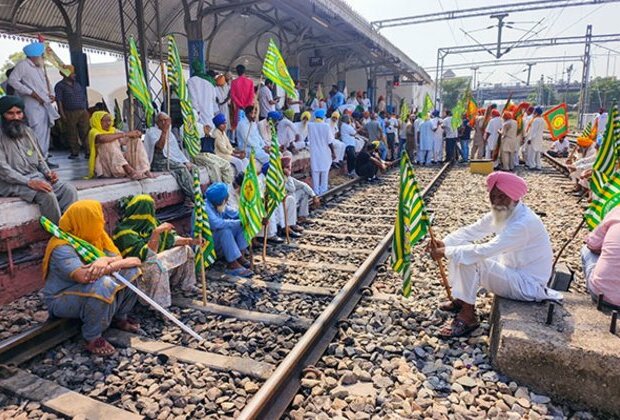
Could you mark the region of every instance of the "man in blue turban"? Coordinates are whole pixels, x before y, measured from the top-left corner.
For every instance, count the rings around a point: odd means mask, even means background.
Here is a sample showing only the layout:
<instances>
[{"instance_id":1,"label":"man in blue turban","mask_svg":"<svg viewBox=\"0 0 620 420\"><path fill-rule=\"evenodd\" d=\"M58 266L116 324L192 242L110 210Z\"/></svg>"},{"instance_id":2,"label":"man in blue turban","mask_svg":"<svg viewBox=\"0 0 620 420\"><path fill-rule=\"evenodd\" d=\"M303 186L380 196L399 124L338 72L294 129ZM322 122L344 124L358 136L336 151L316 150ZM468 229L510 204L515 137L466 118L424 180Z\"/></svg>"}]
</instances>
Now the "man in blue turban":
<instances>
[{"instance_id":1,"label":"man in blue turban","mask_svg":"<svg viewBox=\"0 0 620 420\"><path fill-rule=\"evenodd\" d=\"M24 101L25 107L24 111L26 115L29 126L32 130L44 158L47 159L50 142L50 128L54 125L54 121L61 117L52 105L55 99L46 80L43 55L45 50L45 44L38 42L34 42L24 47L24 52L28 58L16 64L7 82ZM49 168L56 168L59 166L48 163Z\"/></svg>"},{"instance_id":2,"label":"man in blue turban","mask_svg":"<svg viewBox=\"0 0 620 420\"><path fill-rule=\"evenodd\" d=\"M238 212L227 206L229 195L228 186L224 183L218 182L209 186L204 195L205 199L205 210L208 214L210 226L213 233L216 255L226 261L227 265L227 274L243 277L251 277L254 273L248 269L250 262L243 256L243 252L248 248L248 244L243 234L243 230Z\"/></svg>"}]
</instances>

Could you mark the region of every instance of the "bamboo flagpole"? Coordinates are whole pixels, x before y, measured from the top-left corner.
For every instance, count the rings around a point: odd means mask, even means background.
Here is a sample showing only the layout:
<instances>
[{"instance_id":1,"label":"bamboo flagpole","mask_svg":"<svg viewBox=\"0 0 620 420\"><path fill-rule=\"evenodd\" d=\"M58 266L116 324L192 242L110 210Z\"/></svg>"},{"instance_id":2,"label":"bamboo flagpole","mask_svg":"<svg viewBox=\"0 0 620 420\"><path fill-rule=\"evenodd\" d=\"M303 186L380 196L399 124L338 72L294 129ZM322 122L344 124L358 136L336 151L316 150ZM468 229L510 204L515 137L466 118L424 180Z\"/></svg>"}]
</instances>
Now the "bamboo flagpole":
<instances>
[{"instance_id":1,"label":"bamboo flagpole","mask_svg":"<svg viewBox=\"0 0 620 420\"><path fill-rule=\"evenodd\" d=\"M447 296L450 301L454 301L451 293L451 289L448 281L443 262L441 258L435 259L435 261L438 265L442 284L446 290ZM429 224L428 231L432 243L435 244L437 243L431 226Z\"/></svg>"},{"instance_id":2,"label":"bamboo flagpole","mask_svg":"<svg viewBox=\"0 0 620 420\"><path fill-rule=\"evenodd\" d=\"M262 254L263 264L266 264L266 254L268 235L268 227L270 222L267 218L267 222L264 226L263 247ZM265 189L265 193L264 197L265 207L267 207L268 196L267 189L266 187Z\"/></svg>"},{"instance_id":3,"label":"bamboo flagpole","mask_svg":"<svg viewBox=\"0 0 620 420\"><path fill-rule=\"evenodd\" d=\"M289 229L287 213L286 200L286 196L285 198L282 202L283 207L284 217L285 231L287 244L290 244L290 240Z\"/></svg>"}]
</instances>

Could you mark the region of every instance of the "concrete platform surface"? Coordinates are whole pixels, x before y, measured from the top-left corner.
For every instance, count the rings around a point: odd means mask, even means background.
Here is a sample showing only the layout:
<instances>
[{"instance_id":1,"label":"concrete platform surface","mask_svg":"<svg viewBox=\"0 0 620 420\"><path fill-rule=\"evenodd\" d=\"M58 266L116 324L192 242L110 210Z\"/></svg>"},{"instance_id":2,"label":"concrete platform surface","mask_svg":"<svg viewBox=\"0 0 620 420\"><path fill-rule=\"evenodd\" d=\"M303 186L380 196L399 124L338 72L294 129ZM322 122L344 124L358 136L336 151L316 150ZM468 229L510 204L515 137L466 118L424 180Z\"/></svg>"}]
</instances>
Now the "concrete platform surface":
<instances>
[{"instance_id":1,"label":"concrete platform surface","mask_svg":"<svg viewBox=\"0 0 620 420\"><path fill-rule=\"evenodd\" d=\"M496 297L491 320L491 358L496 369L515 380L528 386L538 393L546 394L577 409L586 408L620 417L620 336L609 333L610 315L598 311L588 295L566 292L563 306L556 305L552 325L545 324L549 304L518 302Z\"/></svg>"}]
</instances>

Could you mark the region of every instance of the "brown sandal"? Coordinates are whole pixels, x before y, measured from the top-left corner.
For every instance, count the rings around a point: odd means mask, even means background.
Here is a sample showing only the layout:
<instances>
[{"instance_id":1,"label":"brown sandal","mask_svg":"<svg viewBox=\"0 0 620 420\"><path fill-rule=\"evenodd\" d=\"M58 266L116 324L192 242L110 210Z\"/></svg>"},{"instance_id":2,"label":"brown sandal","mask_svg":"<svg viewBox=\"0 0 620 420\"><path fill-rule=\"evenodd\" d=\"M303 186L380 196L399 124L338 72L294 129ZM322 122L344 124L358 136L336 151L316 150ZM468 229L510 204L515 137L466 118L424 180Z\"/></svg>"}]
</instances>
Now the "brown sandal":
<instances>
[{"instance_id":1,"label":"brown sandal","mask_svg":"<svg viewBox=\"0 0 620 420\"><path fill-rule=\"evenodd\" d=\"M458 313L462 308L462 302L458 299L454 300L452 300L444 303L439 306L439 309L446 312L451 312Z\"/></svg>"},{"instance_id":2,"label":"brown sandal","mask_svg":"<svg viewBox=\"0 0 620 420\"><path fill-rule=\"evenodd\" d=\"M96 339L86 343L85 349L95 356L107 357L112 355L116 353L116 349L107 341L102 337Z\"/></svg>"},{"instance_id":3,"label":"brown sandal","mask_svg":"<svg viewBox=\"0 0 620 420\"><path fill-rule=\"evenodd\" d=\"M440 331L439 335L445 338L452 338L465 336L476 330L480 325L477 321L472 324L467 324L462 320L458 318L455 318L450 325L446 324Z\"/></svg>"}]
</instances>

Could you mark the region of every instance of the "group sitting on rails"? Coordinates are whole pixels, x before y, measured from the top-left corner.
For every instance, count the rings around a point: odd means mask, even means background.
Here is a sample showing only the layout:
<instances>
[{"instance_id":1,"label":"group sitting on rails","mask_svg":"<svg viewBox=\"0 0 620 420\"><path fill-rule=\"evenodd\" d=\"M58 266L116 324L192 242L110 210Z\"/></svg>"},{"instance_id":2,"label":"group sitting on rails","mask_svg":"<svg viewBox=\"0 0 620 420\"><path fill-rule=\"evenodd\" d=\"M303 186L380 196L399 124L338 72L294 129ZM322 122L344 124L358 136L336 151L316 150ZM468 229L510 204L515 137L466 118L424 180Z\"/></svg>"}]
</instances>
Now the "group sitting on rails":
<instances>
[{"instance_id":1,"label":"group sitting on rails","mask_svg":"<svg viewBox=\"0 0 620 420\"><path fill-rule=\"evenodd\" d=\"M109 355L115 350L101 335L111 325L127 331L138 331L139 325L127 315L138 298L111 279L110 274L120 272L163 308L171 305L171 290L191 291L195 287L194 250L197 240L177 234L173 225L157 221L154 200L148 195L131 196L123 208L123 214L111 237L106 233L102 203L77 199L76 187L60 180L48 161L51 125L60 116L64 121L72 159L78 159L81 150L88 159L89 177L120 177L138 180L155 176L156 172L171 172L185 196L187 205L192 206L194 176L199 167L206 168L210 183L204 196L217 256L225 262L229 275L252 277L247 251L251 245L244 237L237 208L240 187L251 155L255 156L260 188L264 191L272 141L271 125L275 126L286 180L285 205L280 205L259 235L274 243L283 243L282 236L299 237L310 209L329 188L329 170L344 167L348 175L373 181L405 152L415 164L424 165L470 159L470 140L472 157L491 159L505 172L495 172L486 179L492 210L474 224L428 245L433 258L448 258L455 299L441 308L459 313L453 322L441 331L444 336L465 336L479 325L473 308L479 286L502 296L523 300L560 299L546 284L551 272L552 252L548 235L540 219L521 201L528 189L523 179L511 173L523 158L528 168L540 171L544 124L541 107L528 107L519 133L512 112L494 109L471 120L435 110L426 115L416 109L404 116L389 113L382 96L373 109L365 92L352 92L347 99L339 87L333 86L327 101L315 90L309 90L306 101L286 99L285 110L275 108L279 101L269 80L256 87L241 64L236 69L238 78L195 69L188 83L202 139L200 152L190 160L179 141L182 131L176 111L156 113L153 127L131 127L127 120L120 124L106 109L88 114L84 90L70 73L56 87L54 96L49 92L42 68L43 44L33 43L24 48L27 58L15 67L7 82L15 94L0 98L0 197L18 197L38 205L41 213L65 232L91 244L106 255L87 265L68 242L55 238L49 241L43 262L45 304L54 317L80 318L88 350L98 355ZM606 289L603 278L619 266L604 250L596 266L593 254L605 248L605 241L617 241L620 216L615 212L593 233L583 254L592 291L604 290L608 302L618 304L618 294ZM578 144L583 157L571 163L575 180L582 185L596 146L580 138ZM292 175L293 156L309 151L312 187ZM565 140L553 146L556 156L568 156ZM493 233L495 238L483 244L473 243Z\"/></svg>"}]
</instances>

